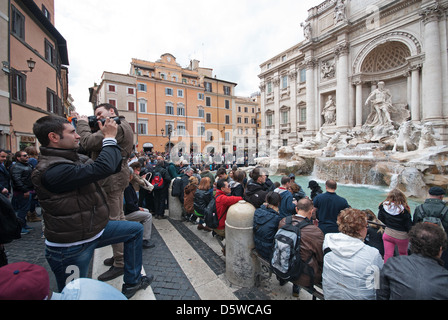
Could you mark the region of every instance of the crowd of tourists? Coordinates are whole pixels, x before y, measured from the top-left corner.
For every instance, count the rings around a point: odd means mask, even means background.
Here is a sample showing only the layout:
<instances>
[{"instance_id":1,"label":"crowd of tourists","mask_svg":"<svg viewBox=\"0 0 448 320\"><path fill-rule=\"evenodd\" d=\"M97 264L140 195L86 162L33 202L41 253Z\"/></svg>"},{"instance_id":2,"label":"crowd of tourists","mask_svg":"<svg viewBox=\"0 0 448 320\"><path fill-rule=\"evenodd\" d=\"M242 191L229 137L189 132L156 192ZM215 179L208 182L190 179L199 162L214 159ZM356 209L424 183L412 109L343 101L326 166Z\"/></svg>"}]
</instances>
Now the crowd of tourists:
<instances>
[{"instance_id":1,"label":"crowd of tourists","mask_svg":"<svg viewBox=\"0 0 448 320\"><path fill-rule=\"evenodd\" d=\"M74 265L80 280L88 278L88 271L94 249L112 245L113 255L102 262L110 268L93 282L80 281L75 285L86 287L84 291L107 299L130 298L150 285L154 277L150 273L142 275L142 250L155 247L151 238L153 219L167 219L169 189L181 201L184 219L197 225L198 230L210 232L222 242L225 238L225 221L229 208L242 199L254 205L254 243L258 254L269 262L273 260L276 233L290 225L301 225L300 256L308 271L293 279L293 295L298 296L302 287L322 286L325 299L447 299L448 271L447 254L448 208L443 200L446 191L439 187L430 188L427 200L412 213L405 195L397 189L391 190L376 213L360 208L352 208L347 200L337 194L337 181L326 180L324 192L318 182L310 180L306 190L296 183L294 175L282 176L281 181L274 183L263 168L255 167L249 174L236 166L229 169L223 166L212 172L209 166L195 166L183 159L174 164L162 155L134 154L132 128L113 106L105 104L94 109L98 121L93 128L87 117L75 114L76 122L54 116L43 117L34 124L33 130L41 146L39 157L34 147L18 151L13 156L5 150L0 150L0 203L1 207L0 258L0 299L62 299L71 297L74 283L69 281ZM42 234L46 246L45 255L57 282L58 293L48 292L48 275L42 267L25 263L8 264L3 245L29 233L31 229L26 222L42 222ZM219 225L213 229L205 223L206 208L214 197ZM121 276L124 282L121 292L105 287L105 282ZM40 279L45 285L24 295L22 285L31 285L30 278ZM36 206L42 207L43 216L37 217ZM282 286L289 281L278 277ZM222 251L225 257L225 244Z\"/></svg>"}]
</instances>

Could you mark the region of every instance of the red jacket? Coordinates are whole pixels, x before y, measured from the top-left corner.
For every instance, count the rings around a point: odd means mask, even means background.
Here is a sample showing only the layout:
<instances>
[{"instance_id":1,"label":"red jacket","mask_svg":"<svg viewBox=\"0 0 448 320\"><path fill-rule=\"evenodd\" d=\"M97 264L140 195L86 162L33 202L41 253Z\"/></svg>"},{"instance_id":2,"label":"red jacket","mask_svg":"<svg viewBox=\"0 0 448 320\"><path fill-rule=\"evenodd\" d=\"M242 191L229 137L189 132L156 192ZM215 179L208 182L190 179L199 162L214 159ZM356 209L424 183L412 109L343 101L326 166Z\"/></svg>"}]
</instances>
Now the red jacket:
<instances>
[{"instance_id":1,"label":"red jacket","mask_svg":"<svg viewBox=\"0 0 448 320\"><path fill-rule=\"evenodd\" d=\"M219 223L218 230L222 230L225 229L225 222L228 209L230 207L238 202L238 201L243 200L243 198L238 196L228 196L223 192L221 190L217 190L216 197L216 208L218 219L220 219Z\"/></svg>"}]
</instances>

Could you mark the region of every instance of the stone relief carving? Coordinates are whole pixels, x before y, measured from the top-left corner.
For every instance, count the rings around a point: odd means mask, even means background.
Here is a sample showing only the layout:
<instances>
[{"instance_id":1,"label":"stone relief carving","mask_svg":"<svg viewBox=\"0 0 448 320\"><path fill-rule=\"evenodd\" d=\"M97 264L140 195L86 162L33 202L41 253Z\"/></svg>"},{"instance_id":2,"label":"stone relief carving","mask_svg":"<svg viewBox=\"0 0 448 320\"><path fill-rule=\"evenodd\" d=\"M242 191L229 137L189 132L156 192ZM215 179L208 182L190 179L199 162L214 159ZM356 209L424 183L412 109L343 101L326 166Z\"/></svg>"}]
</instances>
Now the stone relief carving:
<instances>
[{"instance_id":1,"label":"stone relief carving","mask_svg":"<svg viewBox=\"0 0 448 320\"><path fill-rule=\"evenodd\" d=\"M334 60L327 60L322 63L321 70L321 78L324 79L331 79L335 77L335 64Z\"/></svg>"}]
</instances>

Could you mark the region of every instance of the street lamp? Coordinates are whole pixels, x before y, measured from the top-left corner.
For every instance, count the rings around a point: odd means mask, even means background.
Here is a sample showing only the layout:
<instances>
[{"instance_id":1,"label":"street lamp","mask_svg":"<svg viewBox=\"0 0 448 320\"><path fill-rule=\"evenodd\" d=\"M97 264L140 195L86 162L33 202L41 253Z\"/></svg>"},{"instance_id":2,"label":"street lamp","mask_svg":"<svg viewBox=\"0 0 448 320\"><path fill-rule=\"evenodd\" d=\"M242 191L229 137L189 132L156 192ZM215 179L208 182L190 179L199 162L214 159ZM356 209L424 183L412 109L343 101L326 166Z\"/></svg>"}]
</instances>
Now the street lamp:
<instances>
[{"instance_id":1,"label":"street lamp","mask_svg":"<svg viewBox=\"0 0 448 320\"><path fill-rule=\"evenodd\" d=\"M169 125L167 127L168 131L166 136L165 134L165 130L162 128L161 130L163 138L164 137L168 137L169 141L169 146L168 144L169 150L169 160L171 156L171 139L172 131L172 127L173 126Z\"/></svg>"},{"instance_id":2,"label":"street lamp","mask_svg":"<svg viewBox=\"0 0 448 320\"><path fill-rule=\"evenodd\" d=\"M36 63L32 58L31 58L27 60L27 63L29 70L17 70L17 72L25 73L32 72L35 67ZM2 70L7 74L11 73L10 72L10 66L9 62L5 61L2 61L3 66Z\"/></svg>"}]
</instances>

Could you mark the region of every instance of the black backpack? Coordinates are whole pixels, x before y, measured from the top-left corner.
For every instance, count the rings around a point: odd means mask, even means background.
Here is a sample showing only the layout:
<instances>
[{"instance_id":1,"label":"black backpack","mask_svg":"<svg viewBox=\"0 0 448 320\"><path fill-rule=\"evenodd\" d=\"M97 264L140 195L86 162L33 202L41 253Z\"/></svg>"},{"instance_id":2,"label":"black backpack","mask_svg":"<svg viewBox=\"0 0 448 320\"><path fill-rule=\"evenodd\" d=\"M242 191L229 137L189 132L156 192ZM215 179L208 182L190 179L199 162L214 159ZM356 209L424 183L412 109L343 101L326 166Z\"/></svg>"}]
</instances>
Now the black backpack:
<instances>
[{"instance_id":1,"label":"black backpack","mask_svg":"<svg viewBox=\"0 0 448 320\"><path fill-rule=\"evenodd\" d=\"M0 244L7 244L17 239L21 239L21 230L22 228L20 223L10 202L4 195L0 194Z\"/></svg>"},{"instance_id":2,"label":"black backpack","mask_svg":"<svg viewBox=\"0 0 448 320\"><path fill-rule=\"evenodd\" d=\"M181 197L183 193L182 186L183 186L183 182L181 178L179 177L178 177L173 180L172 187L171 195L174 197Z\"/></svg>"},{"instance_id":3,"label":"black backpack","mask_svg":"<svg viewBox=\"0 0 448 320\"><path fill-rule=\"evenodd\" d=\"M204 221L207 227L214 229L218 228L220 220L221 220L224 215L220 218L218 219L216 207L216 198L220 196L215 197L214 196L208 204L204 211Z\"/></svg>"},{"instance_id":4,"label":"black backpack","mask_svg":"<svg viewBox=\"0 0 448 320\"><path fill-rule=\"evenodd\" d=\"M282 228L278 230L274 238L274 244L272 256L270 263L272 271L276 274L278 278L288 281L294 281L300 278L300 277L304 272L311 277L311 283L314 284L314 271L308 264L312 256L306 262L302 260L300 253L301 244L301 229L313 223L307 219L301 222L293 221L292 216L288 216L286 219L286 223Z\"/></svg>"}]
</instances>

